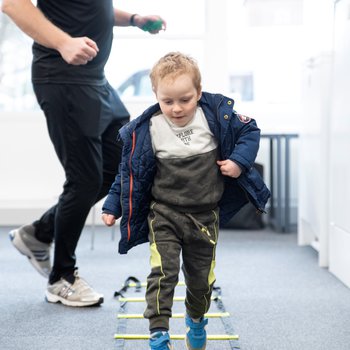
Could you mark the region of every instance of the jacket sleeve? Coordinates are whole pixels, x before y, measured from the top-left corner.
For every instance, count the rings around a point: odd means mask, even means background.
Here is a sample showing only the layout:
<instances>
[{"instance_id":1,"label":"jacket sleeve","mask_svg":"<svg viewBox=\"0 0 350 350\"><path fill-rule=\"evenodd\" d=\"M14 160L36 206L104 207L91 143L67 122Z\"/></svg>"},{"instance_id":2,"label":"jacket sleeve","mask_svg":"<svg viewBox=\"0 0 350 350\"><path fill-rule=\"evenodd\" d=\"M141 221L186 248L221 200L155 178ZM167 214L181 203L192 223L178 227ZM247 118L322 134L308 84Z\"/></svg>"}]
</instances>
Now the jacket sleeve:
<instances>
[{"instance_id":1,"label":"jacket sleeve","mask_svg":"<svg viewBox=\"0 0 350 350\"><path fill-rule=\"evenodd\" d=\"M105 213L114 215L116 218L120 218L123 214L121 201L123 192L122 191L122 182L126 180L125 171L128 167L126 159L128 159L128 154L130 147L130 134L129 129L132 129L135 119L122 127L119 131L119 136L123 143L122 155L120 164L119 165L119 170L111 187L108 194L102 207L102 212ZM122 174L124 170L124 175Z\"/></svg>"},{"instance_id":2,"label":"jacket sleeve","mask_svg":"<svg viewBox=\"0 0 350 350\"><path fill-rule=\"evenodd\" d=\"M231 123L232 132L235 144L232 152L229 157L229 159L237 163L241 166L243 172L248 171L252 168L258 152L260 139L260 130L257 126L255 120L245 116L243 116L234 111L233 112Z\"/></svg>"},{"instance_id":3,"label":"jacket sleeve","mask_svg":"<svg viewBox=\"0 0 350 350\"><path fill-rule=\"evenodd\" d=\"M108 194L102 207L102 212L105 213L114 215L117 218L121 217L122 212L121 207L120 197L121 195L121 176L119 172L116 177L114 182L111 187Z\"/></svg>"}]
</instances>

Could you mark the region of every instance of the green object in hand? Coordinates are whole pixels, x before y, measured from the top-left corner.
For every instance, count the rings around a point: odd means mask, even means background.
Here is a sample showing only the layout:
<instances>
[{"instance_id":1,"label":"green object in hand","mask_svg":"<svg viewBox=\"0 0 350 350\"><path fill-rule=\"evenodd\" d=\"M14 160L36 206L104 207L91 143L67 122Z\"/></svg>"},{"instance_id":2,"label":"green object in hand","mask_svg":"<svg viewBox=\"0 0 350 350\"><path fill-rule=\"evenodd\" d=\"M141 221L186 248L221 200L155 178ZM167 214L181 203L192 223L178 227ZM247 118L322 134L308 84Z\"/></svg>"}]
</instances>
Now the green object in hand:
<instances>
[{"instance_id":1,"label":"green object in hand","mask_svg":"<svg viewBox=\"0 0 350 350\"><path fill-rule=\"evenodd\" d=\"M145 25L143 27L142 25L142 30L150 32L152 31L161 30L163 25L162 20L158 20L156 21L147 21Z\"/></svg>"}]
</instances>

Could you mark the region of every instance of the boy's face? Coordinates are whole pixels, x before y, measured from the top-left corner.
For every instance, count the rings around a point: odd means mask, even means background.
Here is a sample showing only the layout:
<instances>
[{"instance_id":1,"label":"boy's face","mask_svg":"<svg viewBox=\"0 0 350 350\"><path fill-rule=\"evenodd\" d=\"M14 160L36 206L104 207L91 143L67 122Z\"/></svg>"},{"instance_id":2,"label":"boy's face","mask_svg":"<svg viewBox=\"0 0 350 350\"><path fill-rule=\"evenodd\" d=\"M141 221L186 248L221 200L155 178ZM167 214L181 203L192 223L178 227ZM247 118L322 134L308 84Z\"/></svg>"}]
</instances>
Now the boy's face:
<instances>
[{"instance_id":1,"label":"boy's face","mask_svg":"<svg viewBox=\"0 0 350 350\"><path fill-rule=\"evenodd\" d=\"M192 77L188 74L183 74L175 78L171 77L167 77L158 81L158 85L155 93L162 112L168 119L176 125L182 127L189 123L193 118L197 107L197 103L201 96L201 91L196 89L193 83Z\"/></svg>"}]
</instances>

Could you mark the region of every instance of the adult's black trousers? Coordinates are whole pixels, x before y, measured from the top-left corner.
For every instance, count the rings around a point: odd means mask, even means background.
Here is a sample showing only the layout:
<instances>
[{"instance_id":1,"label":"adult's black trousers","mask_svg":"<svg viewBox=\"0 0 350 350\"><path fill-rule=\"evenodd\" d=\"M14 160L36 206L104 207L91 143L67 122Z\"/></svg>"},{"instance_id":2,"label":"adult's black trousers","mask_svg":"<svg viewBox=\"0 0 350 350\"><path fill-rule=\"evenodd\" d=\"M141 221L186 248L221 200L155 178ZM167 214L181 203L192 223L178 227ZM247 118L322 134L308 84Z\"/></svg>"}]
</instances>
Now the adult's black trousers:
<instances>
[{"instance_id":1,"label":"adult's black trousers","mask_svg":"<svg viewBox=\"0 0 350 350\"><path fill-rule=\"evenodd\" d=\"M49 283L53 283L63 277L70 281L74 280L74 272L76 268L76 261L75 250L87 217L92 206L107 194L117 172L121 157L122 144L118 139L118 131L129 119L129 115L113 88L108 84L101 86L66 84L34 84L34 90L39 104L45 115L49 134L58 158L64 169L65 179L62 192L56 204L44 213L40 219L34 222L37 239L48 243L54 241L53 269L49 278ZM45 172L45 163L41 171Z\"/></svg>"}]
</instances>

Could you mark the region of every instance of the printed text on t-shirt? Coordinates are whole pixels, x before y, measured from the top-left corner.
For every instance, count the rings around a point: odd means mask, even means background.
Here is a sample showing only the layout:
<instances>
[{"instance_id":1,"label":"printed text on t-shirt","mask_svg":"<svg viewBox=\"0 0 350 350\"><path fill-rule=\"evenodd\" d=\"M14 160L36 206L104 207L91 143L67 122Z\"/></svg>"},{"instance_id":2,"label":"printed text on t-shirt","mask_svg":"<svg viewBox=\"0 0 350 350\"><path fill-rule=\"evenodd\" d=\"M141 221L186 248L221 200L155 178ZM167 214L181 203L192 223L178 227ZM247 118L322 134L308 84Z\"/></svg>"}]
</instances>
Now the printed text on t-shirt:
<instances>
[{"instance_id":1,"label":"printed text on t-shirt","mask_svg":"<svg viewBox=\"0 0 350 350\"><path fill-rule=\"evenodd\" d=\"M193 136L193 129L190 129L186 130L175 135L186 145L190 145L191 137L192 134Z\"/></svg>"}]
</instances>

